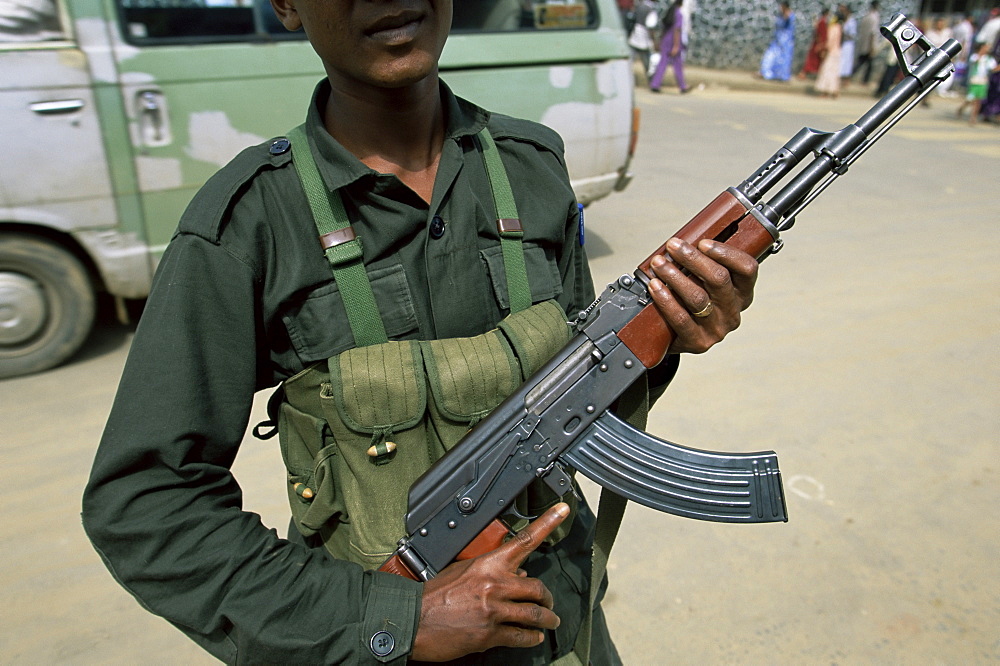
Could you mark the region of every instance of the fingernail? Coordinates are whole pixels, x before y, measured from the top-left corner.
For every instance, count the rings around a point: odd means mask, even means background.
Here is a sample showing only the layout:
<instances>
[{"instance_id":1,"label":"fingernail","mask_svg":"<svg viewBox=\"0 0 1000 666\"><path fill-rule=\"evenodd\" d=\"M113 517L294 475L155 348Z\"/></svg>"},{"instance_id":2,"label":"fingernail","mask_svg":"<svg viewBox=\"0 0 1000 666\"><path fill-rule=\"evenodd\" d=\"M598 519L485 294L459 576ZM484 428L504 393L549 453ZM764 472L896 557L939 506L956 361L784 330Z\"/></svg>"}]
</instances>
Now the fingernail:
<instances>
[{"instance_id":1,"label":"fingernail","mask_svg":"<svg viewBox=\"0 0 1000 666\"><path fill-rule=\"evenodd\" d=\"M664 256L658 254L653 256L650 262L651 266L655 268L659 268L666 264L666 260Z\"/></svg>"},{"instance_id":2,"label":"fingernail","mask_svg":"<svg viewBox=\"0 0 1000 666\"><path fill-rule=\"evenodd\" d=\"M683 246L683 241L677 237L673 237L667 241L667 247L674 249L681 249Z\"/></svg>"},{"instance_id":3,"label":"fingernail","mask_svg":"<svg viewBox=\"0 0 1000 666\"><path fill-rule=\"evenodd\" d=\"M653 292L662 293L666 293L667 291L663 282L657 278L652 278L648 284L649 291Z\"/></svg>"},{"instance_id":4,"label":"fingernail","mask_svg":"<svg viewBox=\"0 0 1000 666\"><path fill-rule=\"evenodd\" d=\"M556 512L559 516L563 517L567 517L571 511L570 506L566 503L560 503L555 506Z\"/></svg>"}]
</instances>

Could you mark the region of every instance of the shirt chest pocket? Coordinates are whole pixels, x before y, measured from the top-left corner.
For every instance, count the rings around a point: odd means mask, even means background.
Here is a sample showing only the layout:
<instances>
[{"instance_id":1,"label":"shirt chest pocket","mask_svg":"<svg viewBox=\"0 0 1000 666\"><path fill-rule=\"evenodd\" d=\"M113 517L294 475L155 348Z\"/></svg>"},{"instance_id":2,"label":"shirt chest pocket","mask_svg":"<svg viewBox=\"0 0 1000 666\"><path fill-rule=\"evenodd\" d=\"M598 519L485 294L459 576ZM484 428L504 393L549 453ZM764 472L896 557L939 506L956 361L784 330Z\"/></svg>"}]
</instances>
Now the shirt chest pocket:
<instances>
[{"instance_id":1,"label":"shirt chest pocket","mask_svg":"<svg viewBox=\"0 0 1000 666\"><path fill-rule=\"evenodd\" d=\"M348 320L342 295L336 283L330 282L315 289L289 307L281 316L293 347L303 364L323 360L356 346ZM412 296L402 265L368 271L369 281L388 336L392 338L404 337L416 331L418 326Z\"/></svg>"},{"instance_id":2,"label":"shirt chest pocket","mask_svg":"<svg viewBox=\"0 0 1000 666\"><path fill-rule=\"evenodd\" d=\"M525 265L533 303L537 303L555 298L562 294L562 279L555 259L541 246L525 242L523 246ZM510 309L510 302L502 247L500 245L480 251L480 256L486 266L494 295L501 309Z\"/></svg>"}]
</instances>

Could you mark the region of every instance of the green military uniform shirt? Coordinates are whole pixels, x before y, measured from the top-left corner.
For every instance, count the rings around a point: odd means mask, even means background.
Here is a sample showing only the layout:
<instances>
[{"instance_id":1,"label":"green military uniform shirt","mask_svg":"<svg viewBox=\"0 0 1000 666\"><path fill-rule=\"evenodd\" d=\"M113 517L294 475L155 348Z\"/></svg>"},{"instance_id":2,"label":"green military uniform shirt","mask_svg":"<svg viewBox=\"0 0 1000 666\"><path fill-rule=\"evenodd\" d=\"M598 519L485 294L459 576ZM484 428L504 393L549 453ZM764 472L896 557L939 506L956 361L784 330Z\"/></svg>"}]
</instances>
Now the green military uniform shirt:
<instances>
[{"instance_id":1,"label":"green military uniform shirt","mask_svg":"<svg viewBox=\"0 0 1000 666\"><path fill-rule=\"evenodd\" d=\"M136 335L84 498L84 527L115 577L150 610L163 616L226 662L373 663L402 660L411 647L419 610L421 584L328 558L323 551L282 540L255 515L241 510L241 491L230 470L248 423L253 394L354 345L341 298L322 249L285 141L250 147L212 178L191 203L165 253ZM507 312L506 282L489 181L472 137L487 123L509 175L524 228L524 248L533 302L554 298L570 313L588 305L594 296L585 254L578 241L577 210L558 135L540 125L493 115L442 90L447 116L446 136L430 206L393 176L374 172L332 139L322 126L322 105L329 91L322 82L307 113L307 134L326 186L339 190L364 250L364 262L390 339L474 336L494 327ZM374 633L385 628L393 635L394 651L378 658L370 643Z\"/></svg>"}]
</instances>

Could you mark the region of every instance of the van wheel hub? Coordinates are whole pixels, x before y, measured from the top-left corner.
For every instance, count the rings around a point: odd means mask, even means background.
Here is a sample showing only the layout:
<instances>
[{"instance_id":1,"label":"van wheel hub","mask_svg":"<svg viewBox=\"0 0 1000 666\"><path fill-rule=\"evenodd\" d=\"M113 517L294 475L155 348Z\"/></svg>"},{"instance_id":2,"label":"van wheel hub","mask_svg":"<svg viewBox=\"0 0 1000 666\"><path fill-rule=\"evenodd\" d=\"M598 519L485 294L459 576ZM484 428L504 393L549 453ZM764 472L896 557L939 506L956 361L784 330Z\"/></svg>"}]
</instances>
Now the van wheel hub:
<instances>
[{"instance_id":1,"label":"van wheel hub","mask_svg":"<svg viewBox=\"0 0 1000 666\"><path fill-rule=\"evenodd\" d=\"M21 274L12 272L1 272L0 277L0 345L15 345L29 340L43 329L47 315L46 299L42 286L34 280Z\"/></svg>"}]
</instances>

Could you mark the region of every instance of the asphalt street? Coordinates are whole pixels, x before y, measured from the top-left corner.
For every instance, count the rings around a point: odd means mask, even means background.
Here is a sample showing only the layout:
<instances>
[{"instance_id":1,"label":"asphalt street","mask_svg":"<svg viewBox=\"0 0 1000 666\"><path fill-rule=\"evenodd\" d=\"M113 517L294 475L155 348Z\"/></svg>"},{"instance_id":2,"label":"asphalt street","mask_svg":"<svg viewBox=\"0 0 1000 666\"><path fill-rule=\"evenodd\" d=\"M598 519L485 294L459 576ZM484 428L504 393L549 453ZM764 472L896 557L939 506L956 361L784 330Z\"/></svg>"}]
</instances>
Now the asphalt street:
<instances>
[{"instance_id":1,"label":"asphalt street","mask_svg":"<svg viewBox=\"0 0 1000 666\"><path fill-rule=\"evenodd\" d=\"M736 525L697 522L631 505L610 563L611 588L604 609L626 664L974 664L1000 661L1000 590L997 435L1000 430L1000 238L1000 127L970 127L953 116L958 101L935 99L929 108L918 108L800 216L782 251L762 264L755 300L738 331L706 355L684 358L679 376L650 415L649 432L700 449L778 452L788 505L788 524ZM0 659L3 663L102 664L214 663L175 628L144 611L110 576L79 526L80 497L128 349L132 329L104 320L80 355L65 366L37 376L0 381L0 416L3 426L0 545ZM740 183L803 125L832 131L856 120L873 100L860 94L827 101L792 89L744 90L709 84L687 95L637 93L644 117L631 187L587 209L587 246L598 286L627 273L724 188ZM245 491L245 506L283 534L288 521L278 444L248 437L233 469ZM261 395L252 422L264 412Z\"/></svg>"}]
</instances>

